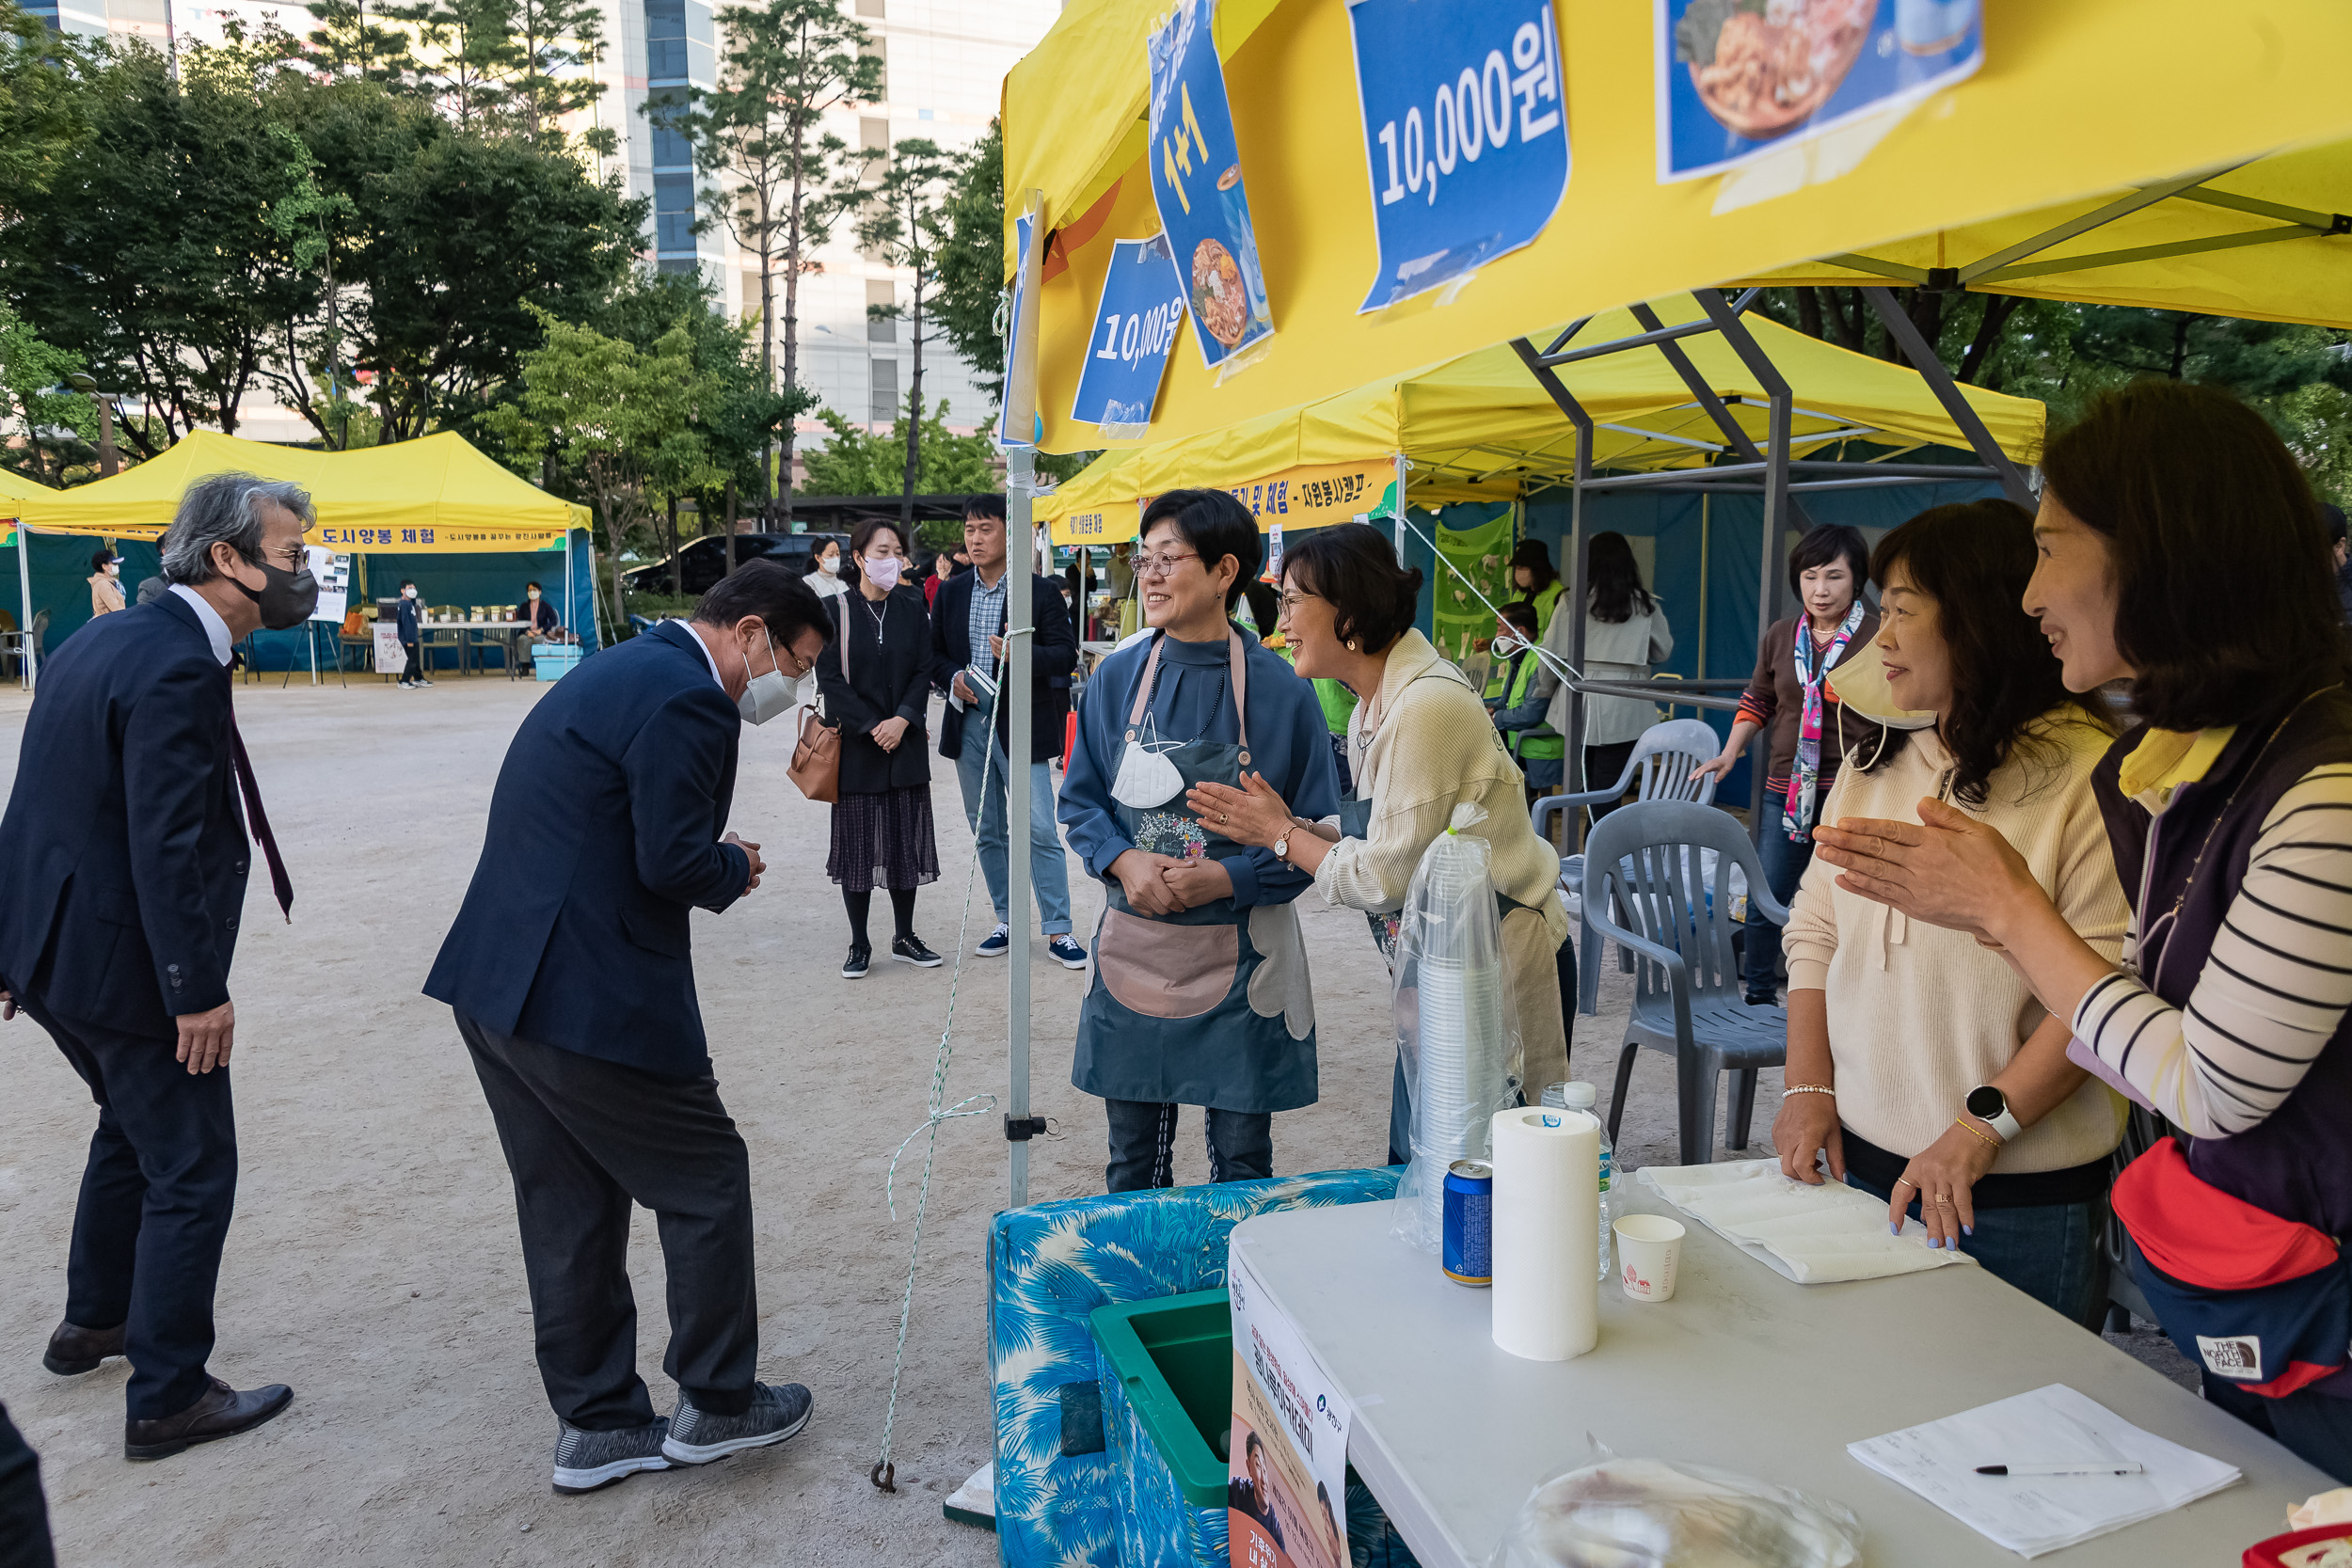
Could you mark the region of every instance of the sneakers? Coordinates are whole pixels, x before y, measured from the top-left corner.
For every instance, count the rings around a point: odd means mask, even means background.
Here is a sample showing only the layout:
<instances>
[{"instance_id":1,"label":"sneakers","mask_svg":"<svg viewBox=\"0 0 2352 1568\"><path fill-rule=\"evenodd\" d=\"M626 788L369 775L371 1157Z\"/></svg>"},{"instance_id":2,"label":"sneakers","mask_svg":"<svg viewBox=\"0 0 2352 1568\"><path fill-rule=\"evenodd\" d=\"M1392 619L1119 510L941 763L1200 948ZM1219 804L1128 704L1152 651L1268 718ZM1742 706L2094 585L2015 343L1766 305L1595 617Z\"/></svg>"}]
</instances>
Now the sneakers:
<instances>
[{"instance_id":1,"label":"sneakers","mask_svg":"<svg viewBox=\"0 0 2352 1568\"><path fill-rule=\"evenodd\" d=\"M674 1463L685 1465L706 1464L747 1449L777 1444L794 1436L805 1427L813 1412L813 1399L805 1387L796 1384L771 1386L755 1384L751 1408L739 1416L718 1415L696 1408L683 1389L660 1452Z\"/></svg>"},{"instance_id":2,"label":"sneakers","mask_svg":"<svg viewBox=\"0 0 2352 1568\"><path fill-rule=\"evenodd\" d=\"M927 947L917 937L909 935L895 938L891 946L891 956L894 960L927 968L942 966L944 960L940 955Z\"/></svg>"},{"instance_id":3,"label":"sneakers","mask_svg":"<svg viewBox=\"0 0 2352 1568\"><path fill-rule=\"evenodd\" d=\"M609 1431L587 1431L559 1419L560 1433L554 1458L552 1490L563 1495L576 1495L602 1488L638 1471L665 1470L672 1465L663 1449L671 1422L659 1418L649 1425Z\"/></svg>"},{"instance_id":4,"label":"sneakers","mask_svg":"<svg viewBox=\"0 0 2352 1568\"><path fill-rule=\"evenodd\" d=\"M1047 944L1047 954L1068 969L1080 971L1087 966L1089 956L1067 933L1052 936Z\"/></svg>"},{"instance_id":5,"label":"sneakers","mask_svg":"<svg viewBox=\"0 0 2352 1568\"><path fill-rule=\"evenodd\" d=\"M869 947L862 943L851 946L840 971L844 978L862 978L867 974L871 955Z\"/></svg>"},{"instance_id":6,"label":"sneakers","mask_svg":"<svg viewBox=\"0 0 2352 1568\"><path fill-rule=\"evenodd\" d=\"M1004 956L1009 949L1009 929L1008 925L999 923L992 933L976 945L974 950L977 956L993 957Z\"/></svg>"}]
</instances>

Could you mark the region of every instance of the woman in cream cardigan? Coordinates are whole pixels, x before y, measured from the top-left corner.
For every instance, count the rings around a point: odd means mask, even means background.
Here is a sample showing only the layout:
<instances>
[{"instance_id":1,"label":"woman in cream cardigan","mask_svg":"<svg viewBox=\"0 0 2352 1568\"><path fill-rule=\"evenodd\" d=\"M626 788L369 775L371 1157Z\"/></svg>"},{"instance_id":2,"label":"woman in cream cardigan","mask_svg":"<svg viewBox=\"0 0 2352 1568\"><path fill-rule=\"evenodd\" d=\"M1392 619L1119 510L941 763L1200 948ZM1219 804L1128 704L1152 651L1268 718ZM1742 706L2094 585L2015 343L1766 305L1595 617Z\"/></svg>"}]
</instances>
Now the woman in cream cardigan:
<instances>
[{"instance_id":1,"label":"woman in cream cardigan","mask_svg":"<svg viewBox=\"0 0 2352 1568\"><path fill-rule=\"evenodd\" d=\"M1522 1083L1530 1094L1566 1076L1566 1040L1559 975L1569 923L1557 892L1559 855L1531 826L1520 769L1506 751L1474 687L1412 626L1422 574L1399 567L1391 542L1366 524L1347 524L1309 532L1282 557L1281 628L1302 676L1338 679L1361 698L1350 718L1348 742L1355 790L1336 823L1304 821L1258 774L1246 774L1240 789L1206 783L1192 789L1187 805L1236 842L1265 846L1311 875L1324 903L1366 911L1384 953L1391 952L1395 921L1417 865L1462 803L1479 804L1486 818L1466 832L1486 840L1502 923L1502 945L1523 1047ZM1393 1080L1389 1157L1392 1164L1407 1160L1407 1105L1401 1060Z\"/></svg>"},{"instance_id":2,"label":"woman in cream cardigan","mask_svg":"<svg viewBox=\"0 0 2352 1568\"><path fill-rule=\"evenodd\" d=\"M2101 1236L2120 1103L2068 1057L2069 1022L2050 1015L2006 958L1967 933L1920 924L1844 888L1825 860L1805 871L1784 938L1789 968L1788 1085L1772 1135L1786 1174L1818 1185L1817 1159L1824 1156L1831 1175L1888 1201L1890 1224L1916 1215L1935 1246L1953 1246L2062 1314L2089 1325L2105 1307ZM1921 799L1939 799L2000 830L2084 940L2112 959L2122 941L2127 912L2090 779L2113 733L2096 696L2070 697L2031 620L2017 607L2036 562L2030 515L2006 499L1931 509L1887 535L1870 562L1883 602L1874 645L1830 673L1851 750L1820 817L1916 820Z\"/></svg>"}]
</instances>

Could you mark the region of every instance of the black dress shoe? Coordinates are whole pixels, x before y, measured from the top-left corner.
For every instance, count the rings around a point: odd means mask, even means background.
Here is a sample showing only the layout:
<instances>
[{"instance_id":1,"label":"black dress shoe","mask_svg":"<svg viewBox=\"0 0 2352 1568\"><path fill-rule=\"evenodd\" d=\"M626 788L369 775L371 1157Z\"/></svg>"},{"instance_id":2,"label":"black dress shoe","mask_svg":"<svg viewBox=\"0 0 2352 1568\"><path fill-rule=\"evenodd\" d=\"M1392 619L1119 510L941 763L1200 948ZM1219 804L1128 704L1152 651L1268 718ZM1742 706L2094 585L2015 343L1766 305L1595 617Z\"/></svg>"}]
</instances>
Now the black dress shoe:
<instances>
[{"instance_id":1,"label":"black dress shoe","mask_svg":"<svg viewBox=\"0 0 2352 1568\"><path fill-rule=\"evenodd\" d=\"M62 1321L51 1337L43 1356L43 1365L49 1371L61 1376L74 1376L96 1370L105 1358L125 1354L125 1326L120 1324L102 1329L84 1327Z\"/></svg>"},{"instance_id":2,"label":"black dress shoe","mask_svg":"<svg viewBox=\"0 0 2352 1568\"><path fill-rule=\"evenodd\" d=\"M131 1460L154 1460L177 1454L192 1445L239 1434L269 1420L288 1407L292 1390L285 1385L271 1385L246 1391L236 1390L215 1377L205 1393L190 1406L171 1417L160 1419L125 1421L125 1458Z\"/></svg>"}]
</instances>

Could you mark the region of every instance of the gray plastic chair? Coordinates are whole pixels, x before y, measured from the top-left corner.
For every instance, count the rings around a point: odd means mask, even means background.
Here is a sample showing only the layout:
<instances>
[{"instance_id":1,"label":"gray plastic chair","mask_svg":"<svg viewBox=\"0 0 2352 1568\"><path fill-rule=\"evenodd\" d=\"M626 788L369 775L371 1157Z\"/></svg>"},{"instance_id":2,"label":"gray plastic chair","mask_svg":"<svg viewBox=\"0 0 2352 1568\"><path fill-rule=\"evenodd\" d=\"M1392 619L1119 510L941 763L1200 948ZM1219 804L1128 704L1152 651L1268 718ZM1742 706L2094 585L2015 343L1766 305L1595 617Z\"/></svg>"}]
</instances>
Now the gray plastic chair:
<instances>
[{"instance_id":1,"label":"gray plastic chair","mask_svg":"<svg viewBox=\"0 0 2352 1568\"><path fill-rule=\"evenodd\" d=\"M1786 1062L1787 1014L1783 1006L1747 1006L1732 942L1730 867L1743 866L1751 906L1775 925L1786 925L1788 911L1771 897L1756 853L1740 822L1724 812L1692 802L1659 801L1627 806L1597 823L1589 841L1584 878L1584 917L1587 936L1606 935L1633 957L1637 990L1618 1062L1608 1127L1614 1141L1637 1053L1645 1046L1676 1056L1680 1160L1685 1164L1711 1163L1719 1074L1733 1072L1736 1097L1725 1136L1728 1148L1746 1149L1758 1069ZM1701 849L1716 851L1712 887L1702 874Z\"/></svg>"}]
</instances>

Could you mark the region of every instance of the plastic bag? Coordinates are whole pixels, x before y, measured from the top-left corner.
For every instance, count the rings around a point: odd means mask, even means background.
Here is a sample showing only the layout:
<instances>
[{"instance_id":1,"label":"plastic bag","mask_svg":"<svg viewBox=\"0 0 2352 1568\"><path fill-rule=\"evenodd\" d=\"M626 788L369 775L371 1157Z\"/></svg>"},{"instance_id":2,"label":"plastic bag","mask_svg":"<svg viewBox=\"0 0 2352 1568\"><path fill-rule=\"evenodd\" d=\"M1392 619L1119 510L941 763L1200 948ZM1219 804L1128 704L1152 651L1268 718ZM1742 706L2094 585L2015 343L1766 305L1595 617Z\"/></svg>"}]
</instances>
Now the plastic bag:
<instances>
[{"instance_id":1,"label":"plastic bag","mask_svg":"<svg viewBox=\"0 0 2352 1568\"><path fill-rule=\"evenodd\" d=\"M1416 868L1399 918L1392 964L1392 1007L1410 1106L1410 1164L1399 1186L1391 1233L1427 1252L1437 1253L1442 1238L1443 1179L1453 1161L1489 1154L1491 1116L1515 1104L1522 1069L1522 1046L1503 953L1487 842L1464 831L1485 820L1484 809L1468 803L1455 807L1448 831L1434 841Z\"/></svg>"},{"instance_id":2,"label":"plastic bag","mask_svg":"<svg viewBox=\"0 0 2352 1568\"><path fill-rule=\"evenodd\" d=\"M1859 1560L1863 1534L1855 1515L1836 1502L1713 1467L1653 1459L1622 1458L1593 1442L1590 1464L1548 1479L1534 1489L1491 1559L1487 1568L1846 1568Z\"/></svg>"}]
</instances>

